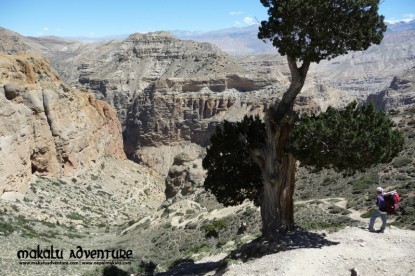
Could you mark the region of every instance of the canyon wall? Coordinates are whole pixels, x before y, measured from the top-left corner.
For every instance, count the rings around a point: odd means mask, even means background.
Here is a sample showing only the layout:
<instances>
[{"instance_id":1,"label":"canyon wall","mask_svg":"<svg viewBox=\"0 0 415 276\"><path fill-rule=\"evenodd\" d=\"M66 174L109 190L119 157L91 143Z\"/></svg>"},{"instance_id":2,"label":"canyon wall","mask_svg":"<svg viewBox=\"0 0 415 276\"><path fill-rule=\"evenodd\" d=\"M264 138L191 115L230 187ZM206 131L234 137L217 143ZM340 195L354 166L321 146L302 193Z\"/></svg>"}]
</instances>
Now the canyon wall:
<instances>
[{"instance_id":1,"label":"canyon wall","mask_svg":"<svg viewBox=\"0 0 415 276\"><path fill-rule=\"evenodd\" d=\"M78 173L95 165L99 159L105 156L112 156L119 159L125 159L120 123L112 107L104 101L97 100L93 94L81 92L66 85L52 71L48 63L44 58L32 54L10 55L0 55L0 186L0 195L6 192L26 192L27 184L33 175L60 176Z\"/></svg>"}]
</instances>

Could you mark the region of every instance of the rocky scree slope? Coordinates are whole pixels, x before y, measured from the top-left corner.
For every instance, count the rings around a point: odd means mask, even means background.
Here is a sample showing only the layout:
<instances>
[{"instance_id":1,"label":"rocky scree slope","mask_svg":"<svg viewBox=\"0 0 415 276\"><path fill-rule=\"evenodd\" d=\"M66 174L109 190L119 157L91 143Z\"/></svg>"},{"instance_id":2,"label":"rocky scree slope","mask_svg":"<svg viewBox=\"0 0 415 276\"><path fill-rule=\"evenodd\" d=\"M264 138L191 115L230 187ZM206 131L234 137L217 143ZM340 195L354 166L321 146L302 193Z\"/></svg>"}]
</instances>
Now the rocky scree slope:
<instances>
[{"instance_id":1,"label":"rocky scree slope","mask_svg":"<svg viewBox=\"0 0 415 276\"><path fill-rule=\"evenodd\" d=\"M78 173L95 165L99 159L105 156L112 156L119 159L125 159L121 131L121 126L115 112L110 105L101 100L97 100L93 94L80 92L67 86L53 72L45 59L35 55L22 54L20 55L0 55L0 119L2 123L0 127L0 195L6 196L8 192L16 192L23 193L27 191L27 184L33 175L61 176Z\"/></svg>"}]
</instances>

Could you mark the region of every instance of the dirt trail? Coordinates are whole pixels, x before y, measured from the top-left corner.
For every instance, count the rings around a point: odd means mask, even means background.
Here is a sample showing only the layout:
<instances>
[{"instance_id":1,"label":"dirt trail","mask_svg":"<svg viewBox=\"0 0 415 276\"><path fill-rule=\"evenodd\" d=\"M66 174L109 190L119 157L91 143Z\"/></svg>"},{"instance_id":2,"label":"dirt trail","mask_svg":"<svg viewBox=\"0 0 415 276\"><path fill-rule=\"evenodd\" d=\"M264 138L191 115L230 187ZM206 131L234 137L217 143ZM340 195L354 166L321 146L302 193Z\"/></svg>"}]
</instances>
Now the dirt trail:
<instances>
[{"instance_id":1,"label":"dirt trail","mask_svg":"<svg viewBox=\"0 0 415 276\"><path fill-rule=\"evenodd\" d=\"M297 275L314 276L329 275L334 276L339 275L351 275L351 269L355 269L359 275L415 275L415 231L397 229L393 226L386 229L385 234L371 233L366 229L355 227L349 227L338 232L327 234L326 239L333 242L339 242L335 245L325 246L318 248L305 248L290 250L267 256L257 260L241 264L232 264L224 275L281 275L292 276ZM343 198L329 198L320 200L325 204L333 204L346 209L347 200ZM362 213L352 209L347 209L352 213L348 215L353 219L359 221L366 226L370 220L359 217ZM374 226L377 230L380 226L381 222L379 218ZM298 203L307 203L306 200Z\"/></svg>"},{"instance_id":2,"label":"dirt trail","mask_svg":"<svg viewBox=\"0 0 415 276\"><path fill-rule=\"evenodd\" d=\"M308 276L335 275L351 275L350 269L356 269L359 275L415 275L415 231L397 229L392 227L386 230L384 234L371 233L366 230L355 227L350 227L338 232L326 235L329 241L338 242L338 245L324 246L321 248L305 248L286 251L266 256L260 259L241 264L231 264L224 275L304 275Z\"/></svg>"},{"instance_id":3,"label":"dirt trail","mask_svg":"<svg viewBox=\"0 0 415 276\"><path fill-rule=\"evenodd\" d=\"M367 230L369 219L360 218L361 213L355 210L351 210L350 217L361 222L362 227L348 227L340 231L332 233L321 232L317 235L310 233L311 240L297 239L296 244L304 241L311 246L288 246L286 250L244 263L236 263L231 261L226 270L217 273L216 269L220 266L220 261L227 257L226 253L206 257L193 264L184 265L161 275L231 275L258 276L273 275L296 276L300 275L309 276L320 276L324 275L337 276L352 275L351 270L357 271L357 275L384 275L415 276L415 231L398 229L392 226L387 228L385 233L372 233ZM334 204L345 209L348 200L342 198L329 198L320 200L322 209ZM381 222L379 218L374 226L377 230L380 226ZM308 201L295 202L298 203L307 203Z\"/></svg>"}]
</instances>

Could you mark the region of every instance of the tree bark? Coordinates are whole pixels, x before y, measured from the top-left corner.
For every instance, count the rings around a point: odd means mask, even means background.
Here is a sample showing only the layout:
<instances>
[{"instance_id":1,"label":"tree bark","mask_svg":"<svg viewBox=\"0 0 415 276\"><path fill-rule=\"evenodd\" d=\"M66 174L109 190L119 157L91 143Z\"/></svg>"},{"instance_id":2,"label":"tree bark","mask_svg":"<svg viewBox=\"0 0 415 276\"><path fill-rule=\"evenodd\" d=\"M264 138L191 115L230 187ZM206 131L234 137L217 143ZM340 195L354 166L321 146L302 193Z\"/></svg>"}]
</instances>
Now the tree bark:
<instances>
[{"instance_id":1,"label":"tree bark","mask_svg":"<svg viewBox=\"0 0 415 276\"><path fill-rule=\"evenodd\" d=\"M270 109L267 114L265 121L267 131L266 144L265 148L262 152L262 158L255 157L260 166L264 183L263 199L261 207L262 225L262 236L266 239L272 241L276 241L288 231L293 230L294 226L294 212L293 197L295 185L295 157L287 151L291 132L295 121L295 117L293 111L293 107L296 96L300 93L305 81L310 62L303 62L302 67L298 67L294 58L287 57L292 79L291 85L278 104L276 109Z\"/></svg>"}]
</instances>

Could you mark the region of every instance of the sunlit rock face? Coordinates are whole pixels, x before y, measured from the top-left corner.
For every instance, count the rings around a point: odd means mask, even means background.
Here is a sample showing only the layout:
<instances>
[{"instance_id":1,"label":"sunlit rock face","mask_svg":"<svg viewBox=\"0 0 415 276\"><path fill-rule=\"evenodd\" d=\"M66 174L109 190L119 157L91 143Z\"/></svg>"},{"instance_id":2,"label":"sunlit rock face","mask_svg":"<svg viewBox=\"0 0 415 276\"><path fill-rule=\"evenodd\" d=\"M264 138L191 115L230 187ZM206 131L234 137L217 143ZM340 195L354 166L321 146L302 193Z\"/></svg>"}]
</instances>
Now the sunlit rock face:
<instances>
[{"instance_id":1,"label":"sunlit rock face","mask_svg":"<svg viewBox=\"0 0 415 276\"><path fill-rule=\"evenodd\" d=\"M45 59L35 55L27 54L19 55L0 55L0 191L0 195L7 191L24 192L27 188L27 183L33 174L52 176L61 176L79 172L94 166L98 159L108 155L125 160L120 123L112 107L104 101L97 100L93 94L80 92L67 86L53 72Z\"/></svg>"}]
</instances>

